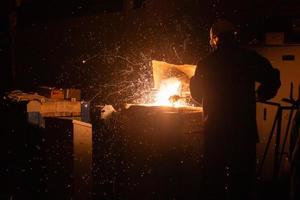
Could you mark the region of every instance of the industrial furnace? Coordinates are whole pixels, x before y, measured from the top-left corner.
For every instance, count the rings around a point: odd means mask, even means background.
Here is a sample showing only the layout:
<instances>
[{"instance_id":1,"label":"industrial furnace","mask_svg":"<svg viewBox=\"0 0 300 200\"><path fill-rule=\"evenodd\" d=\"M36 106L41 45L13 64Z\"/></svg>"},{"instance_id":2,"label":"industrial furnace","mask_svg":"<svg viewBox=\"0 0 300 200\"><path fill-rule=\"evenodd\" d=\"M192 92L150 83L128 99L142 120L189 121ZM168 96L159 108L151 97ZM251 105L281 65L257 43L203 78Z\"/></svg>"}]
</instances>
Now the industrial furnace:
<instances>
[{"instance_id":1,"label":"industrial furnace","mask_svg":"<svg viewBox=\"0 0 300 200\"><path fill-rule=\"evenodd\" d=\"M153 89L151 92L152 99L139 104L128 104L119 112L114 113L118 118L121 128L120 134L121 140L119 148L122 149L120 159L120 174L117 176L115 190L122 198L135 199L159 199L163 198L198 199L201 176L203 147L202 130L202 107L192 100L189 89L189 83L190 79L194 74L196 67L195 65L176 65L160 61L152 61L153 77ZM106 112L114 112L109 105L105 111L103 109L102 116L108 116Z\"/></svg>"}]
</instances>

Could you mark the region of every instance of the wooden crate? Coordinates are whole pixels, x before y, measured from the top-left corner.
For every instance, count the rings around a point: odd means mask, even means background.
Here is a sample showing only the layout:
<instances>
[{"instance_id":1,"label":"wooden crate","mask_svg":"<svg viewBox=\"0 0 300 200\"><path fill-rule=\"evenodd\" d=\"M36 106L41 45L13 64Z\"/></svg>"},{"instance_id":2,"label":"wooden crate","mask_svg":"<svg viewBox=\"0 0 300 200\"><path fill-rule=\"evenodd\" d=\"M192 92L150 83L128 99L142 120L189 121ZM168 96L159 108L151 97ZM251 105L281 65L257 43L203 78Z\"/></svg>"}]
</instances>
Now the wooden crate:
<instances>
[{"instance_id":1,"label":"wooden crate","mask_svg":"<svg viewBox=\"0 0 300 200\"><path fill-rule=\"evenodd\" d=\"M42 117L51 116L51 117L64 116L80 116L81 114L81 103L78 101L72 102L74 101L68 101L64 100L60 101L55 100L51 100L44 102L33 100L34 101L30 101L27 105L27 112L38 112L40 113Z\"/></svg>"},{"instance_id":2,"label":"wooden crate","mask_svg":"<svg viewBox=\"0 0 300 200\"><path fill-rule=\"evenodd\" d=\"M56 99L63 100L64 98L64 91L63 89L59 89L52 87L46 87L42 86L44 87L39 87L38 90L38 94L46 97L47 98L52 99Z\"/></svg>"}]
</instances>

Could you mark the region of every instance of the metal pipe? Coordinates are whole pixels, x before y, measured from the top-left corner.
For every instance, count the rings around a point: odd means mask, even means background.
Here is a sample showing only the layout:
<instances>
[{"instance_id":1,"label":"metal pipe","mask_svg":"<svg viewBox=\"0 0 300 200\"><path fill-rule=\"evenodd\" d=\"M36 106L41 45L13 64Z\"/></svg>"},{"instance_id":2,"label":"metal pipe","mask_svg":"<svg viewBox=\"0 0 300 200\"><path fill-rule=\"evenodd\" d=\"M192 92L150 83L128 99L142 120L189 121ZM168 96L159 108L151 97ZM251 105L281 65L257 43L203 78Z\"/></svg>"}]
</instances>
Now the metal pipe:
<instances>
[{"instance_id":1,"label":"metal pipe","mask_svg":"<svg viewBox=\"0 0 300 200\"><path fill-rule=\"evenodd\" d=\"M285 133L284 141L281 149L281 153L279 159L279 165L280 163L279 167L279 171L280 169L280 168L283 156L286 143L288 136L288 135L290 128L291 123L294 112L294 109L292 109L290 113L288 122L287 127Z\"/></svg>"},{"instance_id":2,"label":"metal pipe","mask_svg":"<svg viewBox=\"0 0 300 200\"><path fill-rule=\"evenodd\" d=\"M258 174L260 177L262 170L262 168L266 158L269 148L272 138L275 128L277 120L278 120L279 112L279 106L274 120L270 134L268 140L263 156L260 166L258 170Z\"/></svg>"},{"instance_id":3,"label":"metal pipe","mask_svg":"<svg viewBox=\"0 0 300 200\"><path fill-rule=\"evenodd\" d=\"M279 170L280 163L279 162L280 143L281 131L282 115L282 109L280 106L278 109L278 118L276 134L275 152L274 162L274 166L273 177L275 181L278 178Z\"/></svg>"}]
</instances>

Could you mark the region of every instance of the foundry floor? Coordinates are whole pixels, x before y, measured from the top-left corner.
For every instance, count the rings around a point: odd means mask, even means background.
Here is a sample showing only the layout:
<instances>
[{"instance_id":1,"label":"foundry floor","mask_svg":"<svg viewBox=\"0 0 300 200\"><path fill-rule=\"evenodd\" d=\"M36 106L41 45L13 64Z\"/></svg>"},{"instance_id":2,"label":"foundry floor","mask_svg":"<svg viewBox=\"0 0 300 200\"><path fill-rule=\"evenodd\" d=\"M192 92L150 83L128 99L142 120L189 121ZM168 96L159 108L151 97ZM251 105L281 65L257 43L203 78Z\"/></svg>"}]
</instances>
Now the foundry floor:
<instances>
[{"instance_id":1,"label":"foundry floor","mask_svg":"<svg viewBox=\"0 0 300 200\"><path fill-rule=\"evenodd\" d=\"M93 166L92 183L93 187L88 195L92 199L135 199L125 197L140 195L139 196L154 197L150 199L201 199L200 189L201 171L197 156L198 140L194 138L189 138L180 141L174 140L165 142L192 142L193 145L187 146L179 146L190 152L194 152L194 154L187 156L186 151L179 151L180 148L172 148L169 150L164 149L164 154L157 152L152 152L154 156L150 156L147 149L137 148L132 151L128 152L124 150L128 144L124 145L123 139L115 127L108 127L100 123L94 126L93 145ZM18 116L11 114L11 116L7 116L3 124L5 130L2 134L1 147L6 156L0 167L1 174L2 191L0 195L0 199L48 199L52 195L47 186L49 177L45 170L47 167L43 161L45 158L43 152L43 143L42 136L44 132L39 128L27 125L22 114ZM287 200L289 192L289 182L288 178L282 178L277 182L263 182L258 185L258 195L263 199L282 199ZM69 199L73 196L71 188L72 184L72 180L63 180L68 182L65 188L58 188L53 195L57 197L56 199ZM130 170L126 164L126 159L137 162L136 166L145 169L142 174L137 175L134 170ZM152 191L148 189L157 187L155 179L161 181L159 190L155 191L156 193L149 195ZM60 174L56 178L57 182L71 174L72 177L71 171L63 171L68 174ZM144 157L147 162L135 160L134 153L138 153L139 158ZM143 188L139 191L137 186L145 178ZM172 162L177 162L179 158L180 164L178 167L172 167ZM65 156L65 152L61 151L61 156ZM146 174L156 174L151 177ZM172 182L162 182L167 179ZM125 161L121 159L125 155ZM171 155L167 158L165 155ZM146 162L148 166L144 166Z\"/></svg>"}]
</instances>

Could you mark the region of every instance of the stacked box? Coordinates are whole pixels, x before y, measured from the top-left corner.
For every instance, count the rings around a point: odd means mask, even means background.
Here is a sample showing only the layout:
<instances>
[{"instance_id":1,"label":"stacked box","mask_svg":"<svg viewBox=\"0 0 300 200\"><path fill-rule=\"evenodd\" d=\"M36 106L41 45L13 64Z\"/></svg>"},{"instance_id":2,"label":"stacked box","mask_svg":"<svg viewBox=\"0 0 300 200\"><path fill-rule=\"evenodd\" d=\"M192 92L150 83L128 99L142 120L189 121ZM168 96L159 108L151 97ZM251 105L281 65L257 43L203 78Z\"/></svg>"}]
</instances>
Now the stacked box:
<instances>
[{"instance_id":1,"label":"stacked box","mask_svg":"<svg viewBox=\"0 0 300 200\"><path fill-rule=\"evenodd\" d=\"M69 88L68 89L64 89L64 97L65 99L70 100L74 99L75 101L79 101L81 98L81 91L79 89Z\"/></svg>"},{"instance_id":2,"label":"stacked box","mask_svg":"<svg viewBox=\"0 0 300 200\"><path fill-rule=\"evenodd\" d=\"M54 99L58 99L63 100L64 98L64 93L63 89L59 89L52 87L47 87L43 86L38 88L38 94L47 97L45 98Z\"/></svg>"}]
</instances>

